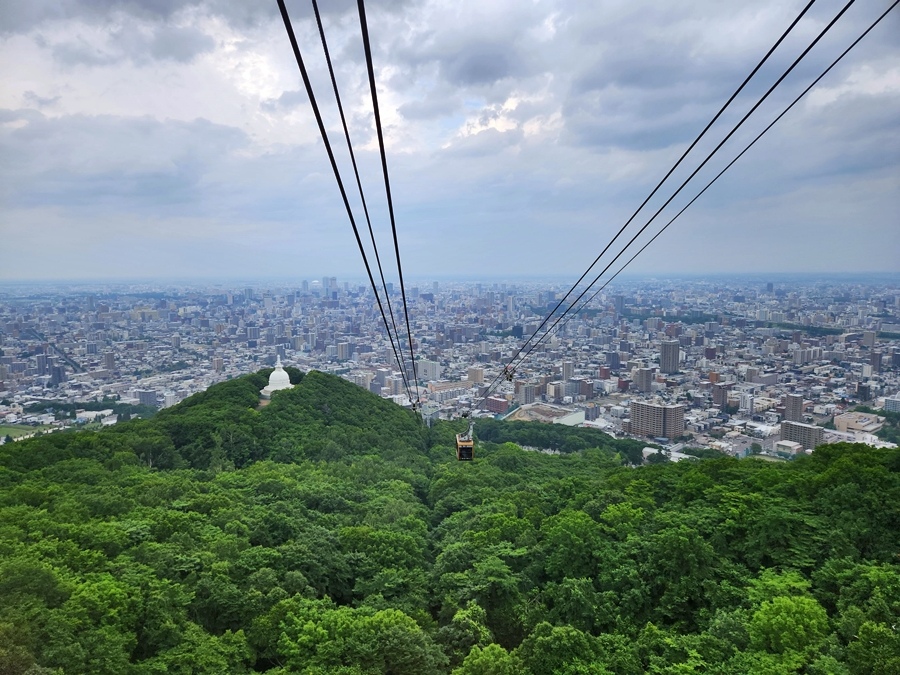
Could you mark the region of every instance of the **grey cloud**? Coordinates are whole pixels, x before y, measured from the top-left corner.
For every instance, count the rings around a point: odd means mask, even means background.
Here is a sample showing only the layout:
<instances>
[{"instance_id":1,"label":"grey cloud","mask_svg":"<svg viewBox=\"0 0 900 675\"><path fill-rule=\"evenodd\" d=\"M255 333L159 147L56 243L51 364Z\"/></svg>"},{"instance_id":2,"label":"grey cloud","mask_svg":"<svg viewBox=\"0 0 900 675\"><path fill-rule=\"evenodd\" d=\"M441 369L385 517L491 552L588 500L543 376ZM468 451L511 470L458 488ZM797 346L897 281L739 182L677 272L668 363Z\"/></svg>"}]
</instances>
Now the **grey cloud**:
<instances>
[{"instance_id":1,"label":"grey cloud","mask_svg":"<svg viewBox=\"0 0 900 675\"><path fill-rule=\"evenodd\" d=\"M451 83L458 85L478 85L491 84L497 81L517 74L516 57L514 53L509 53L504 45L481 43L467 45L456 53L443 61L442 68L446 77Z\"/></svg>"},{"instance_id":2,"label":"grey cloud","mask_svg":"<svg viewBox=\"0 0 900 675\"><path fill-rule=\"evenodd\" d=\"M49 21L79 19L100 20L108 18L112 12L119 11L154 20L167 20L178 10L199 4L190 0L30 0L23 2L11 0L0 4L0 33L25 32Z\"/></svg>"},{"instance_id":3,"label":"grey cloud","mask_svg":"<svg viewBox=\"0 0 900 675\"><path fill-rule=\"evenodd\" d=\"M31 91L26 91L23 97L26 102L32 104L38 108L42 108L51 106L58 102L61 98L59 95L51 97L42 97Z\"/></svg>"},{"instance_id":4,"label":"grey cloud","mask_svg":"<svg viewBox=\"0 0 900 675\"><path fill-rule=\"evenodd\" d=\"M149 44L149 53L156 59L169 59L181 62L188 62L198 55L213 49L215 42L211 37L193 28L187 28L164 26L155 32Z\"/></svg>"},{"instance_id":5,"label":"grey cloud","mask_svg":"<svg viewBox=\"0 0 900 675\"><path fill-rule=\"evenodd\" d=\"M302 105L307 105L309 100L306 94L305 90L291 90L283 92L279 97L265 100L261 102L260 107L267 112L272 113L282 111L290 111Z\"/></svg>"},{"instance_id":6,"label":"grey cloud","mask_svg":"<svg viewBox=\"0 0 900 675\"><path fill-rule=\"evenodd\" d=\"M38 35L36 39L38 44L50 50L55 60L65 66L79 65L98 66L116 64L126 59L138 64L144 64L153 60L162 61L190 62L197 56L214 48L215 40L195 27L180 27L163 24L136 25L132 24L125 27L120 27L110 30L105 41L99 42L77 34L66 36L62 41L51 43L44 35Z\"/></svg>"},{"instance_id":7,"label":"grey cloud","mask_svg":"<svg viewBox=\"0 0 900 675\"><path fill-rule=\"evenodd\" d=\"M166 22L181 11L188 9L199 9L224 19L232 26L243 29L252 29L275 20L280 16L275 0L20 0L7 0L0 4L0 34L26 32L50 21L80 19L91 21L107 20L114 12L149 21ZM356 13L356 3L352 0L320 0L320 12L327 16L342 16L350 12ZM410 5L412 0L378 0L367 4L367 11L372 14L380 12L396 13ZM288 9L293 20L301 20L313 17L310 2L293 0L288 2Z\"/></svg>"},{"instance_id":8,"label":"grey cloud","mask_svg":"<svg viewBox=\"0 0 900 675\"><path fill-rule=\"evenodd\" d=\"M458 114L462 107L462 100L452 95L446 96L441 95L427 96L420 100L407 102L399 106L398 110L403 117L409 120L431 120Z\"/></svg>"},{"instance_id":9,"label":"grey cloud","mask_svg":"<svg viewBox=\"0 0 900 675\"><path fill-rule=\"evenodd\" d=\"M517 129L503 132L490 128L475 134L456 139L449 148L441 151L441 155L446 156L467 157L472 158L476 157L493 156L517 144L523 137L522 131Z\"/></svg>"},{"instance_id":10,"label":"grey cloud","mask_svg":"<svg viewBox=\"0 0 900 675\"><path fill-rule=\"evenodd\" d=\"M26 124L16 127L7 126L0 137L0 172L10 206L63 205L96 206L102 204L130 204L162 209L171 204L184 204L197 196L196 191L205 174L220 160L247 143L245 135L240 131L201 120L190 122L159 122L150 118L130 119L102 116L93 117L78 115L50 118L31 111L4 111L1 119Z\"/></svg>"}]
</instances>

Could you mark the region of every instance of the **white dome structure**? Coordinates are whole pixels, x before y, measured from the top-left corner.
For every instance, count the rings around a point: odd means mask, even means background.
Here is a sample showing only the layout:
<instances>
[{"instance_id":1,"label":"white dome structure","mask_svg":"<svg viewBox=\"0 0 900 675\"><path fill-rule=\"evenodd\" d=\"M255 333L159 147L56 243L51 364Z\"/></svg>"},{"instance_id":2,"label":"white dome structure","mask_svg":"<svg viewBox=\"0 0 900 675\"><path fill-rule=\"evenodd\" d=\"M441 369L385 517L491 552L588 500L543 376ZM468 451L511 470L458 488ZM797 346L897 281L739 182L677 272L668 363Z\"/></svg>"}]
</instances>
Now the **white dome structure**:
<instances>
[{"instance_id":1,"label":"white dome structure","mask_svg":"<svg viewBox=\"0 0 900 675\"><path fill-rule=\"evenodd\" d=\"M277 358L275 368L269 377L268 385L259 392L263 399L269 399L274 391L287 389L292 387L289 376L283 368L279 355Z\"/></svg>"}]
</instances>

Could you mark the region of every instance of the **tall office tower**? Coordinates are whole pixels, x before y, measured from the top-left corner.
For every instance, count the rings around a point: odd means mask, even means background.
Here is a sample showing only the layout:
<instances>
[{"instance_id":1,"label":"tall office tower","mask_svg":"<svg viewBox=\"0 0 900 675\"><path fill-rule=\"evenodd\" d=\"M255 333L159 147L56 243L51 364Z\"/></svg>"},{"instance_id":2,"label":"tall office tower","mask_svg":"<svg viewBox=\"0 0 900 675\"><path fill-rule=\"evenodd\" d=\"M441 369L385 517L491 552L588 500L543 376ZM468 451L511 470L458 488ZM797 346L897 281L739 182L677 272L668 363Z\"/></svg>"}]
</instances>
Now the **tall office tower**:
<instances>
[{"instance_id":1,"label":"tall office tower","mask_svg":"<svg viewBox=\"0 0 900 675\"><path fill-rule=\"evenodd\" d=\"M49 369L48 363L48 359L47 355L39 352L36 356L37 368L37 374L42 375L47 374Z\"/></svg>"},{"instance_id":2,"label":"tall office tower","mask_svg":"<svg viewBox=\"0 0 900 675\"><path fill-rule=\"evenodd\" d=\"M115 370L116 366L115 352L106 352L103 356L103 362L105 370Z\"/></svg>"},{"instance_id":3,"label":"tall office tower","mask_svg":"<svg viewBox=\"0 0 900 675\"><path fill-rule=\"evenodd\" d=\"M874 373L880 373L882 369L882 352L878 351L873 351L870 355L870 362L872 369Z\"/></svg>"},{"instance_id":4,"label":"tall office tower","mask_svg":"<svg viewBox=\"0 0 900 675\"><path fill-rule=\"evenodd\" d=\"M222 372L224 368L224 362L223 358L219 357L214 357L212 360L212 367L215 372Z\"/></svg>"},{"instance_id":5,"label":"tall office tower","mask_svg":"<svg viewBox=\"0 0 900 675\"><path fill-rule=\"evenodd\" d=\"M637 368L633 379L635 388L640 392L649 393L652 389L653 369L649 368Z\"/></svg>"},{"instance_id":6,"label":"tall office tower","mask_svg":"<svg viewBox=\"0 0 900 675\"><path fill-rule=\"evenodd\" d=\"M51 377L49 385L56 386L67 381L65 369L64 365L54 365L50 367L49 373Z\"/></svg>"},{"instance_id":7,"label":"tall office tower","mask_svg":"<svg viewBox=\"0 0 900 675\"><path fill-rule=\"evenodd\" d=\"M680 342L677 340L667 340L661 342L660 349L660 372L667 374L678 373L680 361Z\"/></svg>"},{"instance_id":8,"label":"tall office tower","mask_svg":"<svg viewBox=\"0 0 900 675\"><path fill-rule=\"evenodd\" d=\"M636 435L674 439L684 434L684 418L685 406L680 404L674 405L663 405L638 401L632 401L630 410L631 432Z\"/></svg>"},{"instance_id":9,"label":"tall office tower","mask_svg":"<svg viewBox=\"0 0 900 675\"><path fill-rule=\"evenodd\" d=\"M624 311L625 299L623 295L614 295L613 298L614 308L617 316L623 315Z\"/></svg>"},{"instance_id":10,"label":"tall office tower","mask_svg":"<svg viewBox=\"0 0 900 675\"><path fill-rule=\"evenodd\" d=\"M875 344L876 334L874 331L864 331L863 335L862 344L867 347L874 348Z\"/></svg>"},{"instance_id":11,"label":"tall office tower","mask_svg":"<svg viewBox=\"0 0 900 675\"><path fill-rule=\"evenodd\" d=\"M563 361L561 367L561 376L563 381L568 381L574 377L574 361Z\"/></svg>"},{"instance_id":12,"label":"tall office tower","mask_svg":"<svg viewBox=\"0 0 900 675\"><path fill-rule=\"evenodd\" d=\"M803 408L803 396L798 394L787 394L785 397L785 407L784 420L792 422L802 422Z\"/></svg>"},{"instance_id":13,"label":"tall office tower","mask_svg":"<svg viewBox=\"0 0 900 675\"><path fill-rule=\"evenodd\" d=\"M781 440L793 441L801 445L806 449L814 450L816 446L822 444L824 435L824 429L818 426L796 422L786 421L781 424Z\"/></svg>"},{"instance_id":14,"label":"tall office tower","mask_svg":"<svg viewBox=\"0 0 900 675\"><path fill-rule=\"evenodd\" d=\"M336 344L336 355L337 359L341 361L345 361L350 359L352 354L352 345L348 342L341 342Z\"/></svg>"}]
</instances>

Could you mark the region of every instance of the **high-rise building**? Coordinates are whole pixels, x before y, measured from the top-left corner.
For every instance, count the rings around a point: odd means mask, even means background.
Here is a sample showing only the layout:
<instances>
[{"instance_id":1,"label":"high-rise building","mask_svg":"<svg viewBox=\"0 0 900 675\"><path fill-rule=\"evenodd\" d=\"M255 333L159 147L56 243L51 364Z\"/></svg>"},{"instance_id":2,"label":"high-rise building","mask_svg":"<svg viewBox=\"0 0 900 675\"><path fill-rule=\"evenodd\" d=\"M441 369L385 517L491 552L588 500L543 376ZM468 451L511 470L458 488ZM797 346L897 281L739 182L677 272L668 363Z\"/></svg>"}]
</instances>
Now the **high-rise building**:
<instances>
[{"instance_id":1,"label":"high-rise building","mask_svg":"<svg viewBox=\"0 0 900 675\"><path fill-rule=\"evenodd\" d=\"M467 378L470 383L477 384L482 384L484 381L484 372L483 368L479 367L468 367L468 373Z\"/></svg>"},{"instance_id":2,"label":"high-rise building","mask_svg":"<svg viewBox=\"0 0 900 675\"><path fill-rule=\"evenodd\" d=\"M882 369L882 351L873 351L870 355L870 362L872 369L874 373L880 373Z\"/></svg>"},{"instance_id":3,"label":"high-rise building","mask_svg":"<svg viewBox=\"0 0 900 675\"><path fill-rule=\"evenodd\" d=\"M712 400L714 405L718 407L723 408L727 406L728 392L734 387L734 383L730 382L720 382L713 385L712 390Z\"/></svg>"},{"instance_id":4,"label":"high-rise building","mask_svg":"<svg viewBox=\"0 0 900 675\"><path fill-rule=\"evenodd\" d=\"M680 363L680 342L677 340L666 340L661 342L660 349L660 372L666 374L670 374L678 372Z\"/></svg>"},{"instance_id":5,"label":"high-rise building","mask_svg":"<svg viewBox=\"0 0 900 675\"><path fill-rule=\"evenodd\" d=\"M52 365L49 370L50 378L50 385L56 386L67 381L65 369L64 365Z\"/></svg>"},{"instance_id":6,"label":"high-rise building","mask_svg":"<svg viewBox=\"0 0 900 675\"><path fill-rule=\"evenodd\" d=\"M864 331L863 333L862 344L867 347L872 348L875 346L876 334L874 331Z\"/></svg>"},{"instance_id":7,"label":"high-rise building","mask_svg":"<svg viewBox=\"0 0 900 675\"><path fill-rule=\"evenodd\" d=\"M521 388L519 396L520 402L524 405L534 403L536 396L536 385L529 383L525 383Z\"/></svg>"},{"instance_id":8,"label":"high-rise building","mask_svg":"<svg viewBox=\"0 0 900 675\"><path fill-rule=\"evenodd\" d=\"M341 342L336 345L336 356L339 361L345 361L351 359L352 349L352 345L348 342Z\"/></svg>"},{"instance_id":9,"label":"high-rise building","mask_svg":"<svg viewBox=\"0 0 900 675\"><path fill-rule=\"evenodd\" d=\"M212 367L215 372L222 372L224 368L224 361L222 357L214 357L212 360Z\"/></svg>"},{"instance_id":10,"label":"high-rise building","mask_svg":"<svg viewBox=\"0 0 900 675\"><path fill-rule=\"evenodd\" d=\"M893 397L889 397L885 398L884 410L890 412L900 412L900 394Z\"/></svg>"},{"instance_id":11,"label":"high-rise building","mask_svg":"<svg viewBox=\"0 0 900 675\"><path fill-rule=\"evenodd\" d=\"M103 360L104 368L110 371L115 370L116 366L116 360L114 352L106 352L103 356Z\"/></svg>"},{"instance_id":12,"label":"high-rise building","mask_svg":"<svg viewBox=\"0 0 900 675\"><path fill-rule=\"evenodd\" d=\"M786 394L784 403L785 407L784 420L792 422L802 422L804 405L803 404L803 396L798 394Z\"/></svg>"},{"instance_id":13,"label":"high-rise building","mask_svg":"<svg viewBox=\"0 0 900 675\"><path fill-rule=\"evenodd\" d=\"M824 429L819 426L790 421L786 421L781 423L781 439L798 443L806 449L812 450L823 442L824 434Z\"/></svg>"},{"instance_id":14,"label":"high-rise building","mask_svg":"<svg viewBox=\"0 0 900 675\"><path fill-rule=\"evenodd\" d=\"M422 359L417 364L417 373L420 379L426 381L439 380L442 374L442 367L438 362L430 360Z\"/></svg>"},{"instance_id":15,"label":"high-rise building","mask_svg":"<svg viewBox=\"0 0 900 675\"><path fill-rule=\"evenodd\" d=\"M646 393L652 391L653 369L649 368L636 368L633 379L635 390Z\"/></svg>"},{"instance_id":16,"label":"high-rise building","mask_svg":"<svg viewBox=\"0 0 900 675\"><path fill-rule=\"evenodd\" d=\"M563 361L561 368L561 375L563 381L567 381L571 379L574 375L574 361Z\"/></svg>"},{"instance_id":17,"label":"high-rise building","mask_svg":"<svg viewBox=\"0 0 900 675\"><path fill-rule=\"evenodd\" d=\"M672 405L665 405L636 401L632 401L630 414L631 424L631 434L673 439L683 435L684 431L684 420L685 406L680 404Z\"/></svg>"},{"instance_id":18,"label":"high-rise building","mask_svg":"<svg viewBox=\"0 0 900 675\"><path fill-rule=\"evenodd\" d=\"M139 401L140 405L155 406L157 405L157 394L156 390L146 389L134 390Z\"/></svg>"}]
</instances>

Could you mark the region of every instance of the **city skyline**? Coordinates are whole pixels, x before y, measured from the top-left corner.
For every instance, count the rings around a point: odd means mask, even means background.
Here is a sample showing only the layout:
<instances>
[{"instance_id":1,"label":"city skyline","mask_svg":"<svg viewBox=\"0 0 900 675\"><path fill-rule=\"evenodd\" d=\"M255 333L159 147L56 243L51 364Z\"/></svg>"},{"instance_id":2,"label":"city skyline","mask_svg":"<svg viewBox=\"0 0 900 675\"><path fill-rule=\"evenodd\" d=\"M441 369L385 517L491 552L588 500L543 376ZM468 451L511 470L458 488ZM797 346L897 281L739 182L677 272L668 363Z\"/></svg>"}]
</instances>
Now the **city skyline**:
<instances>
[{"instance_id":1,"label":"city skyline","mask_svg":"<svg viewBox=\"0 0 900 675\"><path fill-rule=\"evenodd\" d=\"M900 400L900 289L896 282L807 284L692 282L623 284L545 334L540 319L562 296L559 287L538 283L430 282L408 288L411 334L388 337L367 285L329 276L293 284L174 287L148 284L107 288L34 286L0 294L0 422L17 437L87 425L113 425L126 413L150 414L221 382L276 364L337 375L401 406L417 406L426 420L454 419L463 414L592 426L611 434L664 444L675 454L687 442L739 456L759 450L782 457L810 451L823 442L850 440L880 447L894 438L881 417L855 408L859 404L893 410ZM284 375L259 394L265 399L288 385Z\"/></svg>"},{"instance_id":2,"label":"city skyline","mask_svg":"<svg viewBox=\"0 0 900 675\"><path fill-rule=\"evenodd\" d=\"M0 58L19 67L10 70L0 93L0 241L0 282L55 280L310 278L328 274L364 279L364 270L274 2L250 6L207 0L97 4L75 0L65 3L34 2L0 9ZM677 8L659 2L605 3L602 8L561 1L529 3L370 2L369 21L405 277L412 278L577 278L801 9L803 3L765 1L734 7L705 1ZM892 38L900 24L896 11L885 19L831 74L625 272L662 277L687 273L897 273L900 244L900 120L900 48ZM354 3L326 3L324 21L384 259L391 250ZM673 205L680 208L889 5L854 6L710 165ZM837 12L842 4L828 1L816 5L688 160L691 170ZM336 151L343 145L308 3L288 3ZM652 214L669 192L641 213ZM670 190L689 174L679 169Z\"/></svg>"}]
</instances>

